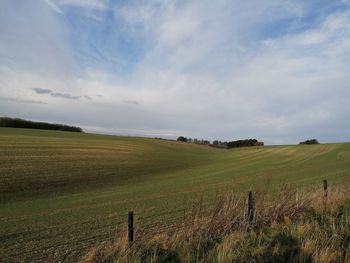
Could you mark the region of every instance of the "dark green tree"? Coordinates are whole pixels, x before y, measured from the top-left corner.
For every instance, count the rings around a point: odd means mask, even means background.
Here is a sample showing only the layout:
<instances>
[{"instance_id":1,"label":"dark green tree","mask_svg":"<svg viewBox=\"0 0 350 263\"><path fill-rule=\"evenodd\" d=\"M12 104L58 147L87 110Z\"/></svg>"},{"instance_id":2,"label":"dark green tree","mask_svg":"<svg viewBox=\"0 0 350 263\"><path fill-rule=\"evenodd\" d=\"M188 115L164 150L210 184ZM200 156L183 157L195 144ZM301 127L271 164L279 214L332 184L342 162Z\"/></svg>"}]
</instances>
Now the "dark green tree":
<instances>
[{"instance_id":1,"label":"dark green tree","mask_svg":"<svg viewBox=\"0 0 350 263\"><path fill-rule=\"evenodd\" d=\"M189 140L187 138L183 136L179 136L177 139L177 141L183 142L187 142Z\"/></svg>"}]
</instances>

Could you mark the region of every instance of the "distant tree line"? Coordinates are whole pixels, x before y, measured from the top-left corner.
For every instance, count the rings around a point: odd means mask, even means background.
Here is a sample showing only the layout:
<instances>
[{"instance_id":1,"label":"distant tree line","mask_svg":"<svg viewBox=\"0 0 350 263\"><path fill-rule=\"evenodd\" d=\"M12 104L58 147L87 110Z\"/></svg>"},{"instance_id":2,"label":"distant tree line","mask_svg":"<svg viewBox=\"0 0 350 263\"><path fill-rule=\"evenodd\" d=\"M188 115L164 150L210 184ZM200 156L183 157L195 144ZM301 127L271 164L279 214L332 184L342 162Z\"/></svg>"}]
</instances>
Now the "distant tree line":
<instances>
[{"instance_id":1,"label":"distant tree line","mask_svg":"<svg viewBox=\"0 0 350 263\"><path fill-rule=\"evenodd\" d=\"M177 141L189 143L199 144L206 145L210 145L210 141L208 140L199 139L195 138L187 138L183 136L179 136L177 139Z\"/></svg>"},{"instance_id":2,"label":"distant tree line","mask_svg":"<svg viewBox=\"0 0 350 263\"><path fill-rule=\"evenodd\" d=\"M83 132L83 130L79 127L70 126L62 124L55 124L43 122L37 122L16 118L0 117L0 127L24 128L38 129L49 130L70 131L71 132Z\"/></svg>"},{"instance_id":3,"label":"distant tree line","mask_svg":"<svg viewBox=\"0 0 350 263\"><path fill-rule=\"evenodd\" d=\"M209 145L213 147L220 148L234 148L239 147L258 146L264 146L264 143L259 141L255 139L250 139L231 141L227 142L223 142L218 140L214 140L212 144L209 140L201 140L189 138L187 138L183 136L178 136L177 141L189 143L201 144L205 145Z\"/></svg>"},{"instance_id":4,"label":"distant tree line","mask_svg":"<svg viewBox=\"0 0 350 263\"><path fill-rule=\"evenodd\" d=\"M301 144L305 144L309 145L314 144L319 144L318 140L316 139L309 139L311 140L307 140L299 143Z\"/></svg>"},{"instance_id":5,"label":"distant tree line","mask_svg":"<svg viewBox=\"0 0 350 263\"><path fill-rule=\"evenodd\" d=\"M227 147L230 148L244 147L253 146L264 146L264 143L259 141L255 139L244 139L246 140L242 140L232 141L227 143Z\"/></svg>"}]
</instances>

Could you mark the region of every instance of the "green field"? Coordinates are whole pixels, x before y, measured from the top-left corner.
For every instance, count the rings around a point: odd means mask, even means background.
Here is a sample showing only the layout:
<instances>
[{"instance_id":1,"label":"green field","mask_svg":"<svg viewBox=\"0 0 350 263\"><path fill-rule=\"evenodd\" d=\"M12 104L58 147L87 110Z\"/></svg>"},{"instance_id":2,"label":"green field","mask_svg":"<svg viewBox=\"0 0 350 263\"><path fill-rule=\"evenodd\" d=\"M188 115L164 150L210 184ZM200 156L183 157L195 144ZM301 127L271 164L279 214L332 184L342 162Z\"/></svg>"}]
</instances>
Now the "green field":
<instances>
[{"instance_id":1,"label":"green field","mask_svg":"<svg viewBox=\"0 0 350 263\"><path fill-rule=\"evenodd\" d=\"M294 146L275 146L226 150L197 145L151 139L20 129L0 128L0 262L46 260L44 261L72 261L78 258L90 247L121 233L119 229L126 221L127 210L133 209L139 224L151 225L156 222L162 224L176 220L186 207L203 195L206 203L210 203L215 195L230 191L247 191L251 189L269 189L272 193L280 184L293 183L300 187L306 187L321 184L322 179L328 179L330 184L338 184L350 181L350 143Z\"/></svg>"}]
</instances>

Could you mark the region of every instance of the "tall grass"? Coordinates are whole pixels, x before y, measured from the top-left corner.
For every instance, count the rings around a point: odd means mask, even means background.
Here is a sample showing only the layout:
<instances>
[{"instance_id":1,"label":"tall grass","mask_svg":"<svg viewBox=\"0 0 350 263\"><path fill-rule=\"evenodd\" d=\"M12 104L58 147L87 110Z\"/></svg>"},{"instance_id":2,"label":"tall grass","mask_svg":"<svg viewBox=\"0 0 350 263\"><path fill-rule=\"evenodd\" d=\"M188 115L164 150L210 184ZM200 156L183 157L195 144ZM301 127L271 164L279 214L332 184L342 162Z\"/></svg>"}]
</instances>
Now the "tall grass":
<instances>
[{"instance_id":1,"label":"tall grass","mask_svg":"<svg viewBox=\"0 0 350 263\"><path fill-rule=\"evenodd\" d=\"M181 221L163 232L139 228L138 238L130 249L124 235L112 243L105 243L89 251L82 259L83 263L102 262L215 262L221 263L228 262L350 262L350 194L349 187L344 186L331 189L325 198L323 191L318 190L306 192L298 191L285 185L276 198L270 199L266 193L255 193L255 208L254 219L252 223L248 224L245 198L241 195L228 195L220 198L214 207L209 210L204 209L201 201L194 205L192 211L188 211Z\"/></svg>"}]
</instances>

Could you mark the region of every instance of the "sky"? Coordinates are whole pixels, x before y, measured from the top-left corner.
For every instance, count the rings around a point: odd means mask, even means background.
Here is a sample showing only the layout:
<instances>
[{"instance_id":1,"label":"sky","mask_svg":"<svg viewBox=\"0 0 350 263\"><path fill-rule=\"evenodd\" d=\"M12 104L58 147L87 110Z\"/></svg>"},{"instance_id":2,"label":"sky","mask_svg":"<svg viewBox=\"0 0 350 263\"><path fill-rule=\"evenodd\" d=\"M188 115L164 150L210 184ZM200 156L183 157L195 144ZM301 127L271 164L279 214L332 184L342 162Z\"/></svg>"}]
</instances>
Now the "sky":
<instances>
[{"instance_id":1,"label":"sky","mask_svg":"<svg viewBox=\"0 0 350 263\"><path fill-rule=\"evenodd\" d=\"M26 0L1 0L0 5L0 116L18 117L33 120L70 124L82 127L86 131L104 133L153 137L175 138L181 135L194 138L228 140L255 138L269 144L292 144L315 137L321 142L335 142L350 141L350 0L187 0Z\"/></svg>"}]
</instances>

